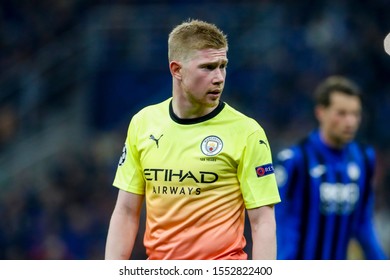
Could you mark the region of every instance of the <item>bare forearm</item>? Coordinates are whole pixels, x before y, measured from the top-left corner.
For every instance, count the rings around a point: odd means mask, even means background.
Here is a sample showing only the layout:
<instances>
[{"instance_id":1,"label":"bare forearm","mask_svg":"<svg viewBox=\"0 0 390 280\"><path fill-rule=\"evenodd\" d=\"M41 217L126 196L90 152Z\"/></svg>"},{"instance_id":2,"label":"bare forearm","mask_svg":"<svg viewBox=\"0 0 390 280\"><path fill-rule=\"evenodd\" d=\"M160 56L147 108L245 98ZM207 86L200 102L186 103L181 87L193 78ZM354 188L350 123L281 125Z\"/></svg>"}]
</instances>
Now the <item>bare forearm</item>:
<instances>
[{"instance_id":1,"label":"bare forearm","mask_svg":"<svg viewBox=\"0 0 390 280\"><path fill-rule=\"evenodd\" d=\"M276 226L272 223L261 223L254 229L252 229L253 246L252 257L253 260L276 260Z\"/></svg>"},{"instance_id":2,"label":"bare forearm","mask_svg":"<svg viewBox=\"0 0 390 280\"><path fill-rule=\"evenodd\" d=\"M107 260L112 259L110 260L117 259L128 260L131 255L138 230L138 221L130 218L125 214L115 210L111 218L107 240L106 244L105 259Z\"/></svg>"},{"instance_id":3,"label":"bare forearm","mask_svg":"<svg viewBox=\"0 0 390 280\"><path fill-rule=\"evenodd\" d=\"M252 259L265 260L276 260L276 224L273 205L270 205L248 210L248 213L251 225L253 245Z\"/></svg>"}]
</instances>

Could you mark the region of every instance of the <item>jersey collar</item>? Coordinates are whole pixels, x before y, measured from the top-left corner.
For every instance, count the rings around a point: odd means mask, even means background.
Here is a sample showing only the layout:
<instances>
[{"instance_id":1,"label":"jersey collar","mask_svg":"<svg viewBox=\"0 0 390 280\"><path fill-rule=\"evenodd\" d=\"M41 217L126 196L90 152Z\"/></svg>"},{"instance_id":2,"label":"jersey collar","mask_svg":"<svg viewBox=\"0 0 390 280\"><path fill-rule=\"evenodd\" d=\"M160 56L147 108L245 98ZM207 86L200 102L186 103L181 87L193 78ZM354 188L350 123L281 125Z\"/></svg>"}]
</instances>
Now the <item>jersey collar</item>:
<instances>
[{"instance_id":1,"label":"jersey collar","mask_svg":"<svg viewBox=\"0 0 390 280\"><path fill-rule=\"evenodd\" d=\"M225 102L219 101L218 105L213 111L206 115L201 117L189 119L183 119L178 117L173 111L172 100L171 100L169 104L169 112L171 119L175 122L179 124L187 125L199 123L206 121L213 118L221 112L225 106Z\"/></svg>"}]
</instances>

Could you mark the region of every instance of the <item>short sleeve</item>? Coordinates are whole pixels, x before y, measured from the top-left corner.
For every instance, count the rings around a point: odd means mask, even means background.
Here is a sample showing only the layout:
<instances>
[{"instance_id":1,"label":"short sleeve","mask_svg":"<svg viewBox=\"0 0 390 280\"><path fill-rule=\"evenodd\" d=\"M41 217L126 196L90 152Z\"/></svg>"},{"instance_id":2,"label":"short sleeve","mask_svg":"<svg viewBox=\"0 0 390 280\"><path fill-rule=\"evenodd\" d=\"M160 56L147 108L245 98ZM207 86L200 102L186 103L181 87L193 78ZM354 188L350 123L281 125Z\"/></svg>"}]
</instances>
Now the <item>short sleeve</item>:
<instances>
[{"instance_id":1,"label":"short sleeve","mask_svg":"<svg viewBox=\"0 0 390 280\"><path fill-rule=\"evenodd\" d=\"M247 137L246 142L241 161L238 167L238 178L240 182L242 193L246 208L249 209L256 208L261 206L275 204L280 202L280 198L276 181L272 159L271 148L265 133L263 129L261 127Z\"/></svg>"},{"instance_id":2,"label":"short sleeve","mask_svg":"<svg viewBox=\"0 0 390 280\"><path fill-rule=\"evenodd\" d=\"M123 149L122 154L119 160L117 169L113 184L116 187L122 190L133 193L143 195L145 192L145 182L142 170L139 159L139 153L137 147L137 119L135 115L131 121L129 126L127 135L125 143Z\"/></svg>"}]
</instances>

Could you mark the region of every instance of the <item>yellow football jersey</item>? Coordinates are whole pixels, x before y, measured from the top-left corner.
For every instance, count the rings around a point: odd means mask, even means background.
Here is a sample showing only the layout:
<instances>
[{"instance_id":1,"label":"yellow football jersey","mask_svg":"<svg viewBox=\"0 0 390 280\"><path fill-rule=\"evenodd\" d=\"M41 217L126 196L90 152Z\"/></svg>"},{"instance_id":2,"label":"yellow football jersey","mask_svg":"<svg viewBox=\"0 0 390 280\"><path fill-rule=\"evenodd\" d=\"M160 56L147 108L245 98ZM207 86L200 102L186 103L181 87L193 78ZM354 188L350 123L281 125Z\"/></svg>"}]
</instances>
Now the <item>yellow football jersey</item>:
<instances>
[{"instance_id":1,"label":"yellow football jersey","mask_svg":"<svg viewBox=\"0 0 390 280\"><path fill-rule=\"evenodd\" d=\"M256 121L237 111L222 101L214 111L203 117L195 119L179 119L173 112L170 98L164 102L144 108L133 117L130 123L124 148L113 185L125 191L145 195L147 217L144 243L149 259L246 259L247 255L243 250L246 244L243 234L244 228L245 208L249 209L280 202L279 194L273 169L270 146L264 131Z\"/></svg>"}]
</instances>

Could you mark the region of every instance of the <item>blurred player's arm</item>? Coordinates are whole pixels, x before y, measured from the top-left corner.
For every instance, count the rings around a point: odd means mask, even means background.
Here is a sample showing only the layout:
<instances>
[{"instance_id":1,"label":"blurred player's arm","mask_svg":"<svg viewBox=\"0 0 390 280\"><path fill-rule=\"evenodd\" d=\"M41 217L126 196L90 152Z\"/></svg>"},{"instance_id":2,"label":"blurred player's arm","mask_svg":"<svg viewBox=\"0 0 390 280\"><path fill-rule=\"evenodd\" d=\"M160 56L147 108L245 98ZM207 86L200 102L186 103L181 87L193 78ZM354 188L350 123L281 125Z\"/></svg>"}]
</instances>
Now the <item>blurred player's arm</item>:
<instances>
[{"instance_id":1,"label":"blurred player's arm","mask_svg":"<svg viewBox=\"0 0 390 280\"><path fill-rule=\"evenodd\" d=\"M365 205L365 210L359 222L359 226L357 230L356 237L364 253L365 259L374 260L384 260L388 259L383 249L378 236L374 223L373 219L374 215L373 210L374 206L373 205L374 201L373 200L373 193L371 193L369 201Z\"/></svg>"},{"instance_id":2,"label":"blurred player's arm","mask_svg":"<svg viewBox=\"0 0 390 280\"><path fill-rule=\"evenodd\" d=\"M390 259L386 255L383 249L381 244L374 224L372 220L373 213L372 216L368 217L361 221L359 228L357 232L356 237L364 253L365 259L374 260L385 260Z\"/></svg>"},{"instance_id":3,"label":"blurred player's arm","mask_svg":"<svg viewBox=\"0 0 390 280\"><path fill-rule=\"evenodd\" d=\"M276 226L274 210L274 205L269 205L256 208L252 209L248 209L248 216L251 226L253 248L252 255L252 260L272 260L276 259Z\"/></svg>"},{"instance_id":4,"label":"blurred player's arm","mask_svg":"<svg viewBox=\"0 0 390 280\"><path fill-rule=\"evenodd\" d=\"M364 253L366 259L374 260L378 260L388 259L388 256L386 256L378 237L375 226L374 221L374 191L373 193L374 185L373 176L374 176L376 164L376 157L374 149L371 147L367 147L364 151L366 155L366 168L369 178L367 181L366 189L370 191L364 193L362 197L364 208L359 218L357 230L355 236L359 243Z\"/></svg>"},{"instance_id":5,"label":"blurred player's arm","mask_svg":"<svg viewBox=\"0 0 390 280\"><path fill-rule=\"evenodd\" d=\"M112 259L119 260L117 259L127 260L130 258L138 231L140 215L144 196L131 193L121 190L119 190L118 197L110 222L106 245L105 258L107 260Z\"/></svg>"}]
</instances>

